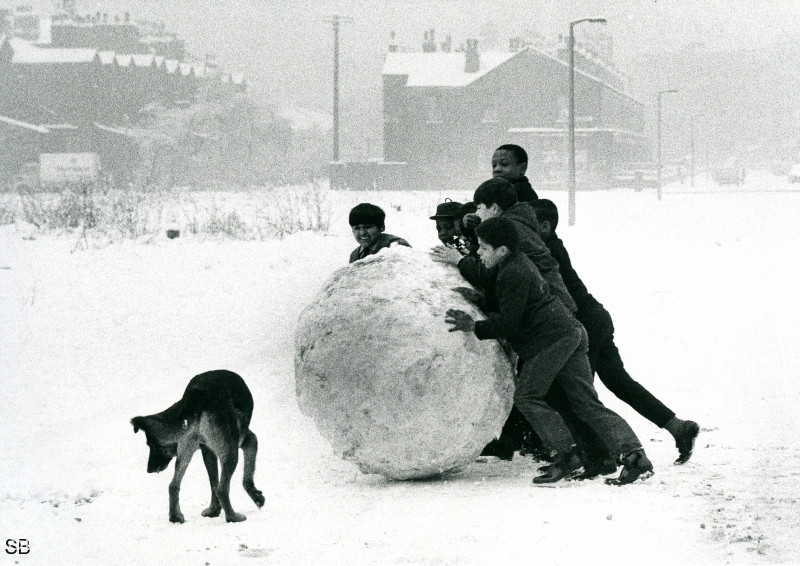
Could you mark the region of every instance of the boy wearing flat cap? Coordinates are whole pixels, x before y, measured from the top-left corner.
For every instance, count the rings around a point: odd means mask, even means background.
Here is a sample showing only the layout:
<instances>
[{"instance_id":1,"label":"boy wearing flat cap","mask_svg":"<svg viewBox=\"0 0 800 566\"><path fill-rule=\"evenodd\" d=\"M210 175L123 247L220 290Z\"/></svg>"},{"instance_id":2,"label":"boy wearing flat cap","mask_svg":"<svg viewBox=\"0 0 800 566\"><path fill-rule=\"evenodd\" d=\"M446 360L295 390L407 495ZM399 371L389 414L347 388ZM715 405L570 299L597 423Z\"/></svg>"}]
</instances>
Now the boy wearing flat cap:
<instances>
[{"instance_id":1,"label":"boy wearing flat cap","mask_svg":"<svg viewBox=\"0 0 800 566\"><path fill-rule=\"evenodd\" d=\"M444 246L457 247L461 236L458 224L457 214L462 205L461 203L453 201L449 199L445 199L445 201L437 206L435 215L428 218L435 220L438 238Z\"/></svg>"}]
</instances>

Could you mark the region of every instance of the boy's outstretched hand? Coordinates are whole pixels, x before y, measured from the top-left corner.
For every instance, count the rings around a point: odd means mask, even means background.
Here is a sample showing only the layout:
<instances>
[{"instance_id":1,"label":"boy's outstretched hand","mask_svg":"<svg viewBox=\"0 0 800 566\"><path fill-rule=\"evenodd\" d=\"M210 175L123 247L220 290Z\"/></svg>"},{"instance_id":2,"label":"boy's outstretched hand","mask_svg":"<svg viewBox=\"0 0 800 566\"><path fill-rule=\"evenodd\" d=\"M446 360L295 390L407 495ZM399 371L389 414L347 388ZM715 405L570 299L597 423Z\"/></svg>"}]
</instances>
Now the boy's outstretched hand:
<instances>
[{"instance_id":1,"label":"boy's outstretched hand","mask_svg":"<svg viewBox=\"0 0 800 566\"><path fill-rule=\"evenodd\" d=\"M431 249L430 254L433 260L454 265L458 265L459 261L464 257L458 250L441 245Z\"/></svg>"},{"instance_id":2,"label":"boy's outstretched hand","mask_svg":"<svg viewBox=\"0 0 800 566\"><path fill-rule=\"evenodd\" d=\"M448 330L451 332L458 331L471 332L474 330L475 324L471 316L466 312L456 309L449 309L446 311L445 322L453 326Z\"/></svg>"},{"instance_id":3,"label":"boy's outstretched hand","mask_svg":"<svg viewBox=\"0 0 800 566\"><path fill-rule=\"evenodd\" d=\"M475 228L481 223L481 219L477 214L473 213L468 213L463 217L462 222L465 228L469 230L473 230Z\"/></svg>"},{"instance_id":4,"label":"boy's outstretched hand","mask_svg":"<svg viewBox=\"0 0 800 566\"><path fill-rule=\"evenodd\" d=\"M457 287L452 289L454 291L458 293L466 300L470 302L479 306L483 303L484 298L482 294L476 290L468 287Z\"/></svg>"}]
</instances>

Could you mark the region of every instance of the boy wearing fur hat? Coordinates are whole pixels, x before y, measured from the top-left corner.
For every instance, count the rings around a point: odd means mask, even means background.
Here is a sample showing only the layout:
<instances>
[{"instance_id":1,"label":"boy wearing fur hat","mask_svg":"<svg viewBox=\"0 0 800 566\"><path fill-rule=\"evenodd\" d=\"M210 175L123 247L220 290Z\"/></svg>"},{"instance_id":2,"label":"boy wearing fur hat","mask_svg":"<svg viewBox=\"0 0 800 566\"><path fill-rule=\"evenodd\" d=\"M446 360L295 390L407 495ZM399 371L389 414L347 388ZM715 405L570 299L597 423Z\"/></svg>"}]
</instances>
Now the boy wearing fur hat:
<instances>
[{"instance_id":1,"label":"boy wearing fur hat","mask_svg":"<svg viewBox=\"0 0 800 566\"><path fill-rule=\"evenodd\" d=\"M411 247L407 241L401 238L385 232L385 212L379 207L370 203L360 203L350 210L349 221L354 237L359 245L350 255L349 264L357 261L393 245L401 245Z\"/></svg>"}]
</instances>

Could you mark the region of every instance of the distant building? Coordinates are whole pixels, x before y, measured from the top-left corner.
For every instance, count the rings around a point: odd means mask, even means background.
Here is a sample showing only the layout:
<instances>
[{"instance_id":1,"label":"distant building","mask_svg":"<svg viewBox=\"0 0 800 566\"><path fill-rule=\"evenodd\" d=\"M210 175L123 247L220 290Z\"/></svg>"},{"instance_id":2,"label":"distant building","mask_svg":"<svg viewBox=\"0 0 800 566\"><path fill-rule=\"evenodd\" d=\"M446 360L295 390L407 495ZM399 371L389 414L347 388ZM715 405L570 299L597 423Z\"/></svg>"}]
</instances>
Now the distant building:
<instances>
[{"instance_id":1,"label":"distant building","mask_svg":"<svg viewBox=\"0 0 800 566\"><path fill-rule=\"evenodd\" d=\"M155 101L169 105L191 105L202 81L212 81L220 88L243 92L247 86L242 76L221 72L215 65L212 73L205 63L192 63L159 55L153 44L157 42L162 53L184 54L183 42L166 33L143 35L127 14L112 19L102 14L82 18L69 11L47 18L47 33L42 34L37 15L37 33L27 17L35 14L23 12L25 26L20 27L20 13L14 15L14 34L0 34L0 177L6 177L24 164L37 161L40 152L64 153L95 152L100 154L103 170L125 166L125 152L133 143L132 129L142 108ZM18 36L20 28L31 39ZM42 35L50 38L48 42L41 41Z\"/></svg>"},{"instance_id":2,"label":"distant building","mask_svg":"<svg viewBox=\"0 0 800 566\"><path fill-rule=\"evenodd\" d=\"M512 142L525 148L529 156L528 177L537 185L561 186L565 177L568 104L568 55L564 39L547 51L521 38L511 38L508 51L480 52L477 40L469 40L453 50L451 38L437 47L434 30L426 31L422 51L401 51L394 42L386 55L383 70L383 163L332 164L331 171L333 185L402 189L470 190L491 176L490 159L495 147ZM576 162L581 186L603 186L612 172L628 163L649 160L643 105L627 93L626 78L597 53L613 53L610 38L604 37L597 49L578 44L575 49Z\"/></svg>"},{"instance_id":3,"label":"distant building","mask_svg":"<svg viewBox=\"0 0 800 566\"><path fill-rule=\"evenodd\" d=\"M493 149L504 143L515 143L524 147L529 155L528 176L537 184L560 181L566 169L568 82L567 52L563 44L549 53L512 40L508 52L480 52L476 40L471 40L458 51L388 52L383 71L384 161L406 164L406 181L414 188L470 189L491 176L490 160ZM587 182L602 182L603 176L624 163L648 160L648 144L645 134L644 105L625 92L624 79L619 72L586 48L577 45L575 82L576 158L580 175Z\"/></svg>"}]
</instances>

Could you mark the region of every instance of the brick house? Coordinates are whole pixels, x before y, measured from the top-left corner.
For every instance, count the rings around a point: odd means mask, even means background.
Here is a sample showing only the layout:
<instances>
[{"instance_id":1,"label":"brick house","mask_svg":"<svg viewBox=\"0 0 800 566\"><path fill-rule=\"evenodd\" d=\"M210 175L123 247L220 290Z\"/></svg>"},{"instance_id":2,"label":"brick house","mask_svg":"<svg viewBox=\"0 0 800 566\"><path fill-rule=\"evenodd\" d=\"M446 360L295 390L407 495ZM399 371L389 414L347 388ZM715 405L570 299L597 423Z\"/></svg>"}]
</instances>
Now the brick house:
<instances>
[{"instance_id":1,"label":"brick house","mask_svg":"<svg viewBox=\"0 0 800 566\"><path fill-rule=\"evenodd\" d=\"M390 51L386 56L383 72L384 156L386 162L405 163L404 180L410 189L470 189L491 176L490 160L493 149L504 143L517 143L529 153L528 174L535 186L549 185L560 188L566 169L567 112L569 68L564 47L551 53L529 46L513 45L507 52L478 52L477 41L469 41L465 50L408 52ZM586 188L603 184L608 174L626 163L648 160L649 149L645 135L644 105L625 92L624 82L613 68L603 63L596 54L577 46L575 75L576 155L579 183Z\"/></svg>"}]
</instances>

